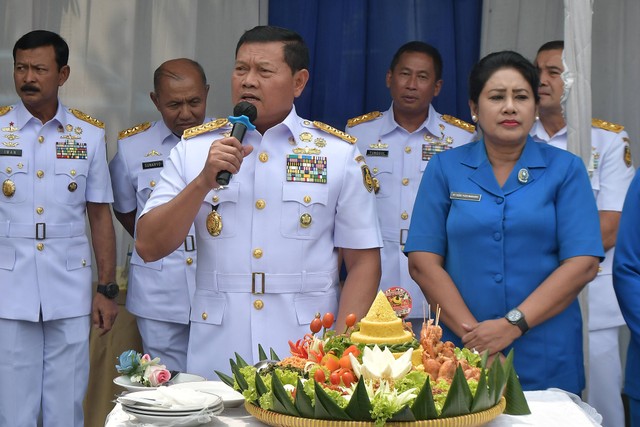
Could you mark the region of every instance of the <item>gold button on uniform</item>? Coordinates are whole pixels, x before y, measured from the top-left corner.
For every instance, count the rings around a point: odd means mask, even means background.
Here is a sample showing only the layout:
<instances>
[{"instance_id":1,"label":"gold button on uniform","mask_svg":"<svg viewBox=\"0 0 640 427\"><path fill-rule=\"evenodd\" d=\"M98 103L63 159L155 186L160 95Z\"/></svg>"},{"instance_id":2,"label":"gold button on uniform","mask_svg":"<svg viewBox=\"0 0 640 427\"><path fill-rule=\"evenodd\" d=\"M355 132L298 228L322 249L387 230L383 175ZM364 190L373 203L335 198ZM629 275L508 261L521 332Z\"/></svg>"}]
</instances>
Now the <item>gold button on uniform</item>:
<instances>
[{"instance_id":1,"label":"gold button on uniform","mask_svg":"<svg viewBox=\"0 0 640 427\"><path fill-rule=\"evenodd\" d=\"M312 217L311 215L307 213L303 213L301 216L299 221L302 228L307 228L311 225L312 221Z\"/></svg>"},{"instance_id":2,"label":"gold button on uniform","mask_svg":"<svg viewBox=\"0 0 640 427\"><path fill-rule=\"evenodd\" d=\"M38 138L38 142L41 143L45 142L44 141L44 137L43 136L39 136Z\"/></svg>"},{"instance_id":3,"label":"gold button on uniform","mask_svg":"<svg viewBox=\"0 0 640 427\"><path fill-rule=\"evenodd\" d=\"M75 176L76 174L76 170L72 169L70 172L71 177L72 176Z\"/></svg>"},{"instance_id":4,"label":"gold button on uniform","mask_svg":"<svg viewBox=\"0 0 640 427\"><path fill-rule=\"evenodd\" d=\"M407 186L409 183L409 179L407 178L403 178L402 180L402 184L405 186Z\"/></svg>"},{"instance_id":5,"label":"gold button on uniform","mask_svg":"<svg viewBox=\"0 0 640 427\"><path fill-rule=\"evenodd\" d=\"M151 188L155 187L156 183L153 179L151 182L150 180L150 187L153 187Z\"/></svg>"},{"instance_id":6,"label":"gold button on uniform","mask_svg":"<svg viewBox=\"0 0 640 427\"><path fill-rule=\"evenodd\" d=\"M209 315L205 312L203 312L201 316L203 320L207 320L208 316Z\"/></svg>"},{"instance_id":7,"label":"gold button on uniform","mask_svg":"<svg viewBox=\"0 0 640 427\"><path fill-rule=\"evenodd\" d=\"M188 265L192 265L193 263L193 259L190 257L189 256L186 260L186 264Z\"/></svg>"},{"instance_id":8,"label":"gold button on uniform","mask_svg":"<svg viewBox=\"0 0 640 427\"><path fill-rule=\"evenodd\" d=\"M405 152L408 154L412 152L410 151L412 151L410 146L406 146L405 148Z\"/></svg>"},{"instance_id":9,"label":"gold button on uniform","mask_svg":"<svg viewBox=\"0 0 640 427\"><path fill-rule=\"evenodd\" d=\"M374 174L378 173L378 171L379 171L377 167L374 167L372 171Z\"/></svg>"},{"instance_id":10,"label":"gold button on uniform","mask_svg":"<svg viewBox=\"0 0 640 427\"><path fill-rule=\"evenodd\" d=\"M42 207L38 207L36 208L36 212L38 215L42 215L44 211L44 208Z\"/></svg>"},{"instance_id":11,"label":"gold button on uniform","mask_svg":"<svg viewBox=\"0 0 640 427\"><path fill-rule=\"evenodd\" d=\"M37 249L38 251L42 251L44 248L44 244L42 243L38 243L37 245Z\"/></svg>"},{"instance_id":12,"label":"gold button on uniform","mask_svg":"<svg viewBox=\"0 0 640 427\"><path fill-rule=\"evenodd\" d=\"M38 178L43 178L44 175L44 171L42 170L38 170L36 174Z\"/></svg>"},{"instance_id":13,"label":"gold button on uniform","mask_svg":"<svg viewBox=\"0 0 640 427\"><path fill-rule=\"evenodd\" d=\"M269 157L267 153L265 152L261 152L259 155L259 160L264 163L268 161Z\"/></svg>"},{"instance_id":14,"label":"gold button on uniform","mask_svg":"<svg viewBox=\"0 0 640 427\"><path fill-rule=\"evenodd\" d=\"M12 168L11 167L7 167L6 169L6 173L10 174L12 172Z\"/></svg>"},{"instance_id":15,"label":"gold button on uniform","mask_svg":"<svg viewBox=\"0 0 640 427\"><path fill-rule=\"evenodd\" d=\"M261 310L264 306L264 305L263 301L258 299L259 300L254 301L253 305L256 310Z\"/></svg>"},{"instance_id":16,"label":"gold button on uniform","mask_svg":"<svg viewBox=\"0 0 640 427\"><path fill-rule=\"evenodd\" d=\"M258 199L255 203L255 207L260 210L265 208L266 204L266 202L262 199Z\"/></svg>"},{"instance_id":17,"label":"gold button on uniform","mask_svg":"<svg viewBox=\"0 0 640 427\"><path fill-rule=\"evenodd\" d=\"M71 192L77 191L76 190L78 186L76 182L75 181L70 183L69 182L68 189Z\"/></svg>"},{"instance_id":18,"label":"gold button on uniform","mask_svg":"<svg viewBox=\"0 0 640 427\"><path fill-rule=\"evenodd\" d=\"M86 266L87 263L85 259L82 260L82 265L83 267Z\"/></svg>"},{"instance_id":19,"label":"gold button on uniform","mask_svg":"<svg viewBox=\"0 0 640 427\"><path fill-rule=\"evenodd\" d=\"M312 199L310 196L306 195L303 199L305 203L310 203Z\"/></svg>"},{"instance_id":20,"label":"gold button on uniform","mask_svg":"<svg viewBox=\"0 0 640 427\"><path fill-rule=\"evenodd\" d=\"M253 250L253 257L258 259L262 257L263 253L262 249L258 248L257 248Z\"/></svg>"},{"instance_id":21,"label":"gold button on uniform","mask_svg":"<svg viewBox=\"0 0 640 427\"><path fill-rule=\"evenodd\" d=\"M402 211L401 218L403 220L407 220L409 216L407 212L405 210L403 213Z\"/></svg>"},{"instance_id":22,"label":"gold button on uniform","mask_svg":"<svg viewBox=\"0 0 640 427\"><path fill-rule=\"evenodd\" d=\"M219 201L219 196L215 195L217 196L213 196L212 200L214 203L218 203Z\"/></svg>"}]
</instances>

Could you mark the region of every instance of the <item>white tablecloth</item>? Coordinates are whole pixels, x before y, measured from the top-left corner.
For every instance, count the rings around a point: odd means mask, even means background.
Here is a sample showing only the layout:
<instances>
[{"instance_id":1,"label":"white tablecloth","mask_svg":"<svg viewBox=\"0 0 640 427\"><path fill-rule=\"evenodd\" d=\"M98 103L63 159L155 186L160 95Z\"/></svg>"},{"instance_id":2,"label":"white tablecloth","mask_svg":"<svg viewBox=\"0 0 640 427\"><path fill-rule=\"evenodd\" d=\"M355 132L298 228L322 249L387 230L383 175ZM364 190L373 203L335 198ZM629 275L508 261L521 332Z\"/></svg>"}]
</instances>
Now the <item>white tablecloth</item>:
<instances>
[{"instance_id":1,"label":"white tablecloth","mask_svg":"<svg viewBox=\"0 0 640 427\"><path fill-rule=\"evenodd\" d=\"M600 426L598 414L594 409L582 402L575 403L580 399L559 390L525 392L526 399L532 412L532 415L518 416L501 415L486 425L486 427L522 427L526 426L555 427L589 427ZM246 426L255 427L265 426L247 413L244 407L226 409L213 421L200 426L205 427L218 427L223 426L242 427ZM146 427L150 424L143 424L124 413L118 403L107 417L105 427Z\"/></svg>"}]
</instances>

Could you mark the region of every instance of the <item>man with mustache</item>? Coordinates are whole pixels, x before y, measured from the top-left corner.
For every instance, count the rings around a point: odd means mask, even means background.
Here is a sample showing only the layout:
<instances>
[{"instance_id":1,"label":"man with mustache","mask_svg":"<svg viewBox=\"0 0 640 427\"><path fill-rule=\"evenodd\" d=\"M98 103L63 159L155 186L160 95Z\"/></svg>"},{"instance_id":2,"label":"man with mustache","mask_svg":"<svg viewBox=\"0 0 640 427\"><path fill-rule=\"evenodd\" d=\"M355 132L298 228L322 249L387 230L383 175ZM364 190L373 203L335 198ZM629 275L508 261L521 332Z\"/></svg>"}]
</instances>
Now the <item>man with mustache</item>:
<instances>
[{"instance_id":1,"label":"man with mustache","mask_svg":"<svg viewBox=\"0 0 640 427\"><path fill-rule=\"evenodd\" d=\"M137 218L158 182L165 161L171 150L179 141L186 129L202 124L205 120L206 104L209 87L204 71L198 63L189 59L182 58L166 61L154 71L154 91L150 93L150 97L163 118L152 123L146 122L120 132L117 153L110 163L110 169L114 194L114 212L116 217L131 236L135 238L135 225ZM126 302L127 309L136 316L137 323L142 339L144 352L160 359L169 369L185 372L189 331L190 300L195 289L196 253L195 232L192 226L182 246L166 257L151 263L145 263L134 249L131 259Z\"/></svg>"},{"instance_id":2,"label":"man with mustache","mask_svg":"<svg viewBox=\"0 0 640 427\"><path fill-rule=\"evenodd\" d=\"M609 427L623 427L625 423L621 396L622 378L618 336L620 327L624 322L614 291L612 281L612 265L619 222L626 192L634 176L628 137L622 126L593 118L591 132L592 156L588 169L599 212L601 232L606 258L601 264L597 277L588 286L588 326L589 332L588 385L589 389L587 402L603 415L603 425ZM539 119L530 131L533 138L563 149L567 149L567 129L561 102L564 86L562 75L565 69L562 58L564 41L550 41L539 48L535 61L540 74L540 88Z\"/></svg>"},{"instance_id":3,"label":"man with mustache","mask_svg":"<svg viewBox=\"0 0 640 427\"><path fill-rule=\"evenodd\" d=\"M423 173L431 157L435 154L466 143L474 139L474 126L452 116L439 114L430 103L439 93L442 86L442 59L438 50L429 44L419 41L411 41L400 47L394 55L386 75L386 83L392 99L392 106L383 113L375 111L349 120L346 131L358 139L358 146L371 170L376 187L377 212L380 221L384 245L381 251L382 264L381 289L399 286L408 292L412 299L413 310L408 313L407 320L412 320L414 331L418 337L422 323L424 296L419 287L409 275L407 258L402 251L411 219L414 202Z\"/></svg>"},{"instance_id":4,"label":"man with mustache","mask_svg":"<svg viewBox=\"0 0 640 427\"><path fill-rule=\"evenodd\" d=\"M213 378L214 370L229 372L229 360L236 352L251 364L259 360L258 343L284 357L290 352L286 341L306 335L316 312L337 314L336 330L344 330L347 314L354 313L359 319L364 316L375 296L380 276L379 248L381 241L370 174L351 136L319 122L312 122L297 116L294 101L303 91L309 78L309 52L301 36L290 30L269 26L259 26L245 32L237 44L235 65L231 79L233 104L245 101L257 107L256 130L246 132L243 143L227 134L232 127L206 123L185 133L165 164L162 176L138 221L136 250L147 263L165 256L182 243L191 224L195 225L198 250L196 285L191 314L191 328L187 366L190 372ZM338 251L341 247L348 272L344 286L340 290L338 276ZM223 187L216 180L222 170L233 174L229 184Z\"/></svg>"},{"instance_id":5,"label":"man with mustache","mask_svg":"<svg viewBox=\"0 0 640 427\"><path fill-rule=\"evenodd\" d=\"M41 411L43 427L80 427L84 425L82 403L88 383L89 369L89 331L91 323L104 334L110 330L117 314L115 275L115 239L109 204L113 201L107 164L104 125L96 119L60 103L57 92L70 75L68 45L58 34L36 29L17 40L13 50L15 87L21 101L14 105L0 108L0 129L3 137L0 149L0 179L3 185L0 200L0 216L3 229L0 240L0 426L33 427ZM92 252L86 233L85 214L89 220L94 255L97 264L98 288L94 296L92 286Z\"/></svg>"}]
</instances>

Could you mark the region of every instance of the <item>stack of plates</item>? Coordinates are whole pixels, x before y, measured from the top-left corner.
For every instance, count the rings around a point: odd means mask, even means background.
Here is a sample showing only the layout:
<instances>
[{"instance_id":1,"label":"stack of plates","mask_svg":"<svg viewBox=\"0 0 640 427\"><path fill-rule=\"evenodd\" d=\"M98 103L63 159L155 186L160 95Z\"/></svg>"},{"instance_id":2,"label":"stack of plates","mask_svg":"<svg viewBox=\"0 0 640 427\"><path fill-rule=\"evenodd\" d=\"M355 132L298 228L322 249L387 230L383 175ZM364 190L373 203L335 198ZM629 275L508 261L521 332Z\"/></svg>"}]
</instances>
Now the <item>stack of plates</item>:
<instances>
[{"instance_id":1,"label":"stack of plates","mask_svg":"<svg viewBox=\"0 0 640 427\"><path fill-rule=\"evenodd\" d=\"M223 399L217 395L193 390L171 390L168 386L154 390L142 391L124 394L118 397L117 402L121 404L123 411L133 416L142 422L160 426L165 425L186 427L200 425L208 422L223 411Z\"/></svg>"}]
</instances>

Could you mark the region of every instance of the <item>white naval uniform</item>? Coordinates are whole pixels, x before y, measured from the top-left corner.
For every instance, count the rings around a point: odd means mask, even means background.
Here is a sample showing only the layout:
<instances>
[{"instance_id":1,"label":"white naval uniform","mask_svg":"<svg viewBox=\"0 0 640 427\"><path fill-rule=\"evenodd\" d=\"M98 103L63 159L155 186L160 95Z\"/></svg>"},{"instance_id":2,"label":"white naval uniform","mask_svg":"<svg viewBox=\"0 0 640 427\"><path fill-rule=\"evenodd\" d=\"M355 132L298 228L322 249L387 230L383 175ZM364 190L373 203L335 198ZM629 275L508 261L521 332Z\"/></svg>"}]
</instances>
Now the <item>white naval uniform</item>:
<instances>
[{"instance_id":1,"label":"white naval uniform","mask_svg":"<svg viewBox=\"0 0 640 427\"><path fill-rule=\"evenodd\" d=\"M381 250L382 272L380 286L382 290L398 286L408 291L412 298L413 307L406 320L417 319L411 322L415 332L420 330L423 313L423 304L425 298L419 286L410 276L408 269L408 260L402 251L411 219L415 199L422 176L430 158L435 153L465 144L473 139L475 134L471 125L446 115L447 121L430 104L427 118L421 126L410 134L394 120L393 105L385 113L369 113L349 121L346 131L357 138L357 144L372 172L372 177L378 180L379 190L376 195L378 217L380 222L384 245ZM450 122L459 123L458 127Z\"/></svg>"},{"instance_id":2,"label":"white naval uniform","mask_svg":"<svg viewBox=\"0 0 640 427\"><path fill-rule=\"evenodd\" d=\"M134 249L129 272L126 306L129 311L136 316L143 343L144 352L159 358L171 370L185 371L189 331L190 304L195 288L196 255L195 232L192 226L184 243L174 252L161 260L145 263ZM180 140L166 125L163 120L144 123L121 132L118 141L118 152L109 164L114 194L114 210L123 214L137 210L136 222L154 188L159 181L163 165L171 150Z\"/></svg>"},{"instance_id":3,"label":"white naval uniform","mask_svg":"<svg viewBox=\"0 0 640 427\"><path fill-rule=\"evenodd\" d=\"M91 248L85 232L86 202L112 203L112 195L106 155L105 134L102 123L83 114L59 104L55 117L43 125L20 102L0 117L2 144L0 148L0 179L3 183L0 207L1 228L0 241L0 352L0 425L13 427L34 426L42 405L44 427L59 426L83 426L82 401L87 387L89 370L89 329L93 290Z\"/></svg>"},{"instance_id":4,"label":"white naval uniform","mask_svg":"<svg viewBox=\"0 0 640 427\"><path fill-rule=\"evenodd\" d=\"M587 402L603 415L603 425L607 427L624 427L624 412L620 396L622 388L622 377L618 338L619 326L625 325L614 291L612 281L612 262L615 248L610 248L605 255L605 260L601 263L597 277L588 284L589 374L589 391ZM621 212L625 196L634 174L634 169L631 164L628 135L620 126L614 131L592 126L591 138L592 154L588 169L594 194L599 211L614 211ZM535 140L545 142L562 149L567 149L567 127L563 128L552 137L548 135L541 123L537 120L530 133Z\"/></svg>"},{"instance_id":5,"label":"white naval uniform","mask_svg":"<svg viewBox=\"0 0 640 427\"><path fill-rule=\"evenodd\" d=\"M293 107L286 119L261 135L256 131L248 131L242 144L254 146L253 152L244 159L239 173L234 175L226 188L208 192L195 219L199 261L191 318L192 322L187 366L189 371L210 378L215 378L214 370L230 373L229 359L237 352L249 363L258 362L258 343L268 352L272 347L281 359L289 355L288 340L296 341L309 332L309 325L315 313L337 312L339 293L337 248L362 249L380 247L382 243L376 214L373 193L366 190L363 178L365 165L356 147L300 118ZM201 172L211 144L231 128L226 127L189 138L187 131L166 162L160 183L152 194L142 214L170 200ZM326 160L326 183L287 181L287 174L298 157L293 150L310 153L312 164L317 165ZM215 207L223 220L221 233L215 237L207 231L207 218ZM323 168L311 165L311 175Z\"/></svg>"}]
</instances>

